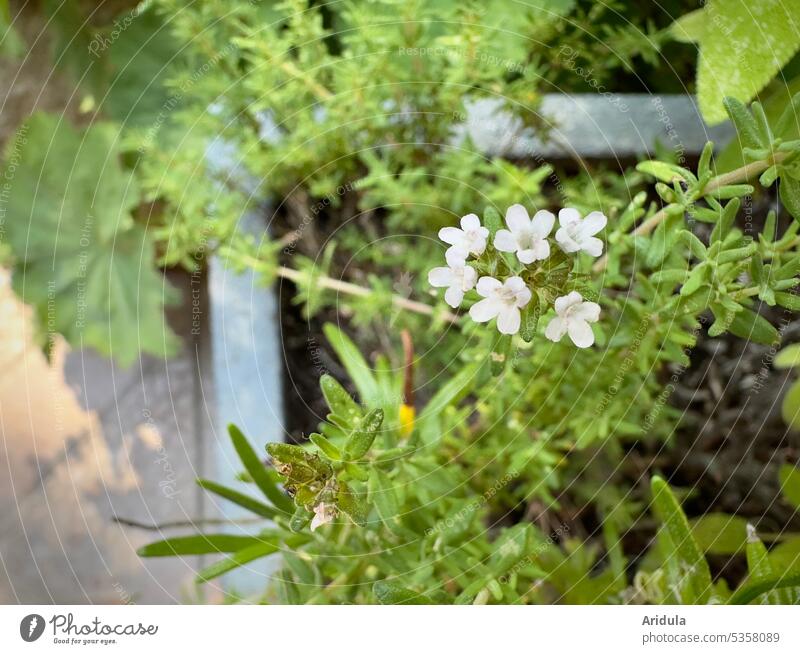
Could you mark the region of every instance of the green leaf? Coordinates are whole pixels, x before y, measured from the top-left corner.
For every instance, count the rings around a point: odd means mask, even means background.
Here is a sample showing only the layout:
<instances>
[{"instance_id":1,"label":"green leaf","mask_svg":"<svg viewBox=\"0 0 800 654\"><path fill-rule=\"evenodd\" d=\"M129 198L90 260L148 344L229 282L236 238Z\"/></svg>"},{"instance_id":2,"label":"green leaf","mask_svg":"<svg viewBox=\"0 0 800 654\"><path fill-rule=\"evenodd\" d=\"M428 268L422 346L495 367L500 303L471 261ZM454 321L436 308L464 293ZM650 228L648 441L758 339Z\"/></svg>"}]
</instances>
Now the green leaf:
<instances>
[{"instance_id":1,"label":"green leaf","mask_svg":"<svg viewBox=\"0 0 800 654\"><path fill-rule=\"evenodd\" d=\"M783 348L777 354L774 360L773 365L777 368L782 369L800 366L800 343L796 343Z\"/></svg>"},{"instance_id":2,"label":"green leaf","mask_svg":"<svg viewBox=\"0 0 800 654\"><path fill-rule=\"evenodd\" d=\"M725 97L722 101L724 108L737 131L737 135L745 148L755 149L766 146L767 144L762 143L757 124L752 115L744 103L734 97Z\"/></svg>"},{"instance_id":3,"label":"green leaf","mask_svg":"<svg viewBox=\"0 0 800 654\"><path fill-rule=\"evenodd\" d=\"M337 461L342 460L342 453L332 442L322 435L317 433L312 433L309 438L311 442L319 448L322 453L330 459Z\"/></svg>"},{"instance_id":4,"label":"green leaf","mask_svg":"<svg viewBox=\"0 0 800 654\"><path fill-rule=\"evenodd\" d=\"M757 313L748 309L744 308L735 314L729 326L729 331L733 334L742 338L747 339L760 344L771 345L779 342L780 336L776 328L769 323L764 317Z\"/></svg>"},{"instance_id":5,"label":"green leaf","mask_svg":"<svg viewBox=\"0 0 800 654\"><path fill-rule=\"evenodd\" d=\"M36 113L21 127L12 146L20 149L11 168L6 168L7 198L6 232L15 258L14 287L23 302L33 305L42 324L63 335L71 345L93 347L105 355L113 356L121 365L130 365L141 351L161 357L175 353L180 342L165 323L164 304L173 301L176 294L156 268L154 248L145 229L134 223L131 213L140 198L132 173L121 168L117 144L118 130L110 124L98 124L79 132L57 116Z\"/></svg>"},{"instance_id":6,"label":"green leaf","mask_svg":"<svg viewBox=\"0 0 800 654\"><path fill-rule=\"evenodd\" d=\"M488 207L484 210L483 219L483 226L489 230L490 236L494 236L498 230L502 228L503 224L502 219L498 211L492 207Z\"/></svg>"},{"instance_id":7,"label":"green leaf","mask_svg":"<svg viewBox=\"0 0 800 654\"><path fill-rule=\"evenodd\" d=\"M337 498L337 506L353 520L358 526L366 526L369 512L369 506L364 497L360 494L355 492L344 482L340 482L340 486Z\"/></svg>"},{"instance_id":8,"label":"green leaf","mask_svg":"<svg viewBox=\"0 0 800 654\"><path fill-rule=\"evenodd\" d=\"M130 9L117 17L117 22L100 32L114 32L115 36L112 43L104 48L103 36L110 38L107 34L93 38L89 45L89 53L110 77L104 90L101 107L103 112L126 125L151 129L163 127L165 108L176 101L164 83L177 73L176 61L180 55L180 45L160 14L152 5L144 10L140 10L132 19ZM148 140L154 139L154 133L148 133Z\"/></svg>"},{"instance_id":9,"label":"green leaf","mask_svg":"<svg viewBox=\"0 0 800 654\"><path fill-rule=\"evenodd\" d=\"M784 206L794 219L800 221L800 181L793 178L785 174L780 176L779 191L780 199Z\"/></svg>"},{"instance_id":10,"label":"green leaf","mask_svg":"<svg viewBox=\"0 0 800 654\"><path fill-rule=\"evenodd\" d=\"M682 180L684 176L679 173L679 168L673 164L668 163L656 160L640 161L636 166L636 170L649 175L662 182L667 183L672 183L675 179Z\"/></svg>"},{"instance_id":11,"label":"green leaf","mask_svg":"<svg viewBox=\"0 0 800 654\"><path fill-rule=\"evenodd\" d=\"M380 517L384 523L391 525L399 514L400 510L399 502L391 480L377 468L373 468L369 474L369 500L376 508Z\"/></svg>"},{"instance_id":12,"label":"green leaf","mask_svg":"<svg viewBox=\"0 0 800 654\"><path fill-rule=\"evenodd\" d=\"M470 383L474 381L479 365L474 363L465 365L460 371L453 376L444 384L439 389L431 398L420 413L418 420L422 422L431 418L439 415L443 409L464 395L468 390Z\"/></svg>"},{"instance_id":13,"label":"green leaf","mask_svg":"<svg viewBox=\"0 0 800 654\"><path fill-rule=\"evenodd\" d=\"M361 397L361 401L368 405L374 403L380 395L380 389L369 365L353 342L346 334L331 323L326 323L323 327L324 334L334 349L338 357L353 381Z\"/></svg>"},{"instance_id":14,"label":"green leaf","mask_svg":"<svg viewBox=\"0 0 800 654\"><path fill-rule=\"evenodd\" d=\"M791 293L779 292L774 293L776 303L792 311L800 311L800 296Z\"/></svg>"},{"instance_id":15,"label":"green leaf","mask_svg":"<svg viewBox=\"0 0 800 654\"><path fill-rule=\"evenodd\" d=\"M663 523L675 549L675 553L685 567L684 572L696 598L700 603L707 603L712 589L712 582L710 570L707 562L692 534L686 517L679 504L677 499L665 481L660 476L654 476L651 483L654 507L657 514Z\"/></svg>"},{"instance_id":16,"label":"green leaf","mask_svg":"<svg viewBox=\"0 0 800 654\"><path fill-rule=\"evenodd\" d=\"M280 543L276 537L272 542L263 541L237 551L231 556L223 559L199 571L195 579L196 583L204 583L253 561L275 553L280 550Z\"/></svg>"},{"instance_id":17,"label":"green leaf","mask_svg":"<svg viewBox=\"0 0 800 654\"><path fill-rule=\"evenodd\" d=\"M741 517L719 513L710 513L695 519L691 521L691 529L692 535L700 548L705 552L711 554L729 555L740 553L744 550L747 537L747 520Z\"/></svg>"},{"instance_id":18,"label":"green leaf","mask_svg":"<svg viewBox=\"0 0 800 654\"><path fill-rule=\"evenodd\" d=\"M294 506L292 502L269 476L265 465L253 449L245 436L236 426L231 424L228 428L229 434L234 447L244 467L254 482L275 507L290 516L294 511Z\"/></svg>"},{"instance_id":19,"label":"green leaf","mask_svg":"<svg viewBox=\"0 0 800 654\"><path fill-rule=\"evenodd\" d=\"M416 605L431 604L431 601L426 597L407 588L391 582L379 581L373 585L373 592L378 602L383 605Z\"/></svg>"},{"instance_id":20,"label":"green leaf","mask_svg":"<svg viewBox=\"0 0 800 654\"><path fill-rule=\"evenodd\" d=\"M706 16L702 9L697 9L681 16L670 26L670 32L675 40L686 43L692 43L700 41L704 34L708 25L708 21Z\"/></svg>"},{"instance_id":21,"label":"green leaf","mask_svg":"<svg viewBox=\"0 0 800 654\"><path fill-rule=\"evenodd\" d=\"M774 576L774 571L764 544L758 537L755 528L750 525L747 528L748 533L746 547L746 554L749 576L748 583L754 583L767 580ZM785 597L778 591L771 591L761 596L761 604L781 604Z\"/></svg>"},{"instance_id":22,"label":"green leaf","mask_svg":"<svg viewBox=\"0 0 800 654\"><path fill-rule=\"evenodd\" d=\"M360 427L354 430L349 437L344 449L344 454L347 459L352 461L357 460L366 455L373 443L378 432L382 425L384 417L384 413L382 409L374 409L366 415Z\"/></svg>"},{"instance_id":23,"label":"green leaf","mask_svg":"<svg viewBox=\"0 0 800 654\"><path fill-rule=\"evenodd\" d=\"M786 499L790 502L800 511L800 469L790 464L783 464L779 471L779 478L781 485L781 490Z\"/></svg>"},{"instance_id":24,"label":"green leaf","mask_svg":"<svg viewBox=\"0 0 800 654\"><path fill-rule=\"evenodd\" d=\"M221 534L200 534L191 536L171 538L145 545L137 550L137 554L142 557L159 557L193 555L236 552L263 542L261 538L254 536L248 536Z\"/></svg>"},{"instance_id":25,"label":"green leaf","mask_svg":"<svg viewBox=\"0 0 800 654\"><path fill-rule=\"evenodd\" d=\"M271 519L277 515L277 511L272 507L265 504L245 494L212 481L204 479L197 479L197 484L202 488L240 506L257 515Z\"/></svg>"},{"instance_id":26,"label":"green leaf","mask_svg":"<svg viewBox=\"0 0 800 654\"><path fill-rule=\"evenodd\" d=\"M755 582L746 584L737 590L731 597L728 602L729 604L740 605L748 604L762 594L775 590L800 586L800 572L793 572L791 573L775 574L772 577Z\"/></svg>"},{"instance_id":27,"label":"green leaf","mask_svg":"<svg viewBox=\"0 0 800 654\"><path fill-rule=\"evenodd\" d=\"M327 403L332 413L344 419L350 424L354 424L362 416L362 412L360 408L347 391L332 376L325 374L320 379L320 386Z\"/></svg>"},{"instance_id":28,"label":"green leaf","mask_svg":"<svg viewBox=\"0 0 800 654\"><path fill-rule=\"evenodd\" d=\"M783 420L789 428L795 431L800 431L800 382L795 382L790 388L783 399L781 411Z\"/></svg>"},{"instance_id":29,"label":"green leaf","mask_svg":"<svg viewBox=\"0 0 800 654\"><path fill-rule=\"evenodd\" d=\"M698 101L703 116L709 124L719 123L726 118L722 99L730 96L747 103L768 83L800 47L800 28L794 8L781 0L761 0L756 12L747 0L709 0L703 9L708 26L699 36L699 58L697 78Z\"/></svg>"}]
</instances>

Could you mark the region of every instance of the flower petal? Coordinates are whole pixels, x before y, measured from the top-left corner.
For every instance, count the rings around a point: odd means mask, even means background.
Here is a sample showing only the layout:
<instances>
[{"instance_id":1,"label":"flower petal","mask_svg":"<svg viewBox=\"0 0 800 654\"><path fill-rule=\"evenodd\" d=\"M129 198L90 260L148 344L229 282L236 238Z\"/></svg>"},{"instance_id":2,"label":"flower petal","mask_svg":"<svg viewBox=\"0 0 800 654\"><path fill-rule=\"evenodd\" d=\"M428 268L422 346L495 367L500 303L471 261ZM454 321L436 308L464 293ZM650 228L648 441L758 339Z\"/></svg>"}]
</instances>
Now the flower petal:
<instances>
[{"instance_id":1,"label":"flower petal","mask_svg":"<svg viewBox=\"0 0 800 654\"><path fill-rule=\"evenodd\" d=\"M603 240L590 236L583 240L581 249L588 254L594 257L598 257L602 254L603 248Z\"/></svg>"},{"instance_id":2,"label":"flower petal","mask_svg":"<svg viewBox=\"0 0 800 654\"><path fill-rule=\"evenodd\" d=\"M567 330L567 324L565 320L557 316L556 315L548 324L545 330L545 337L554 342L559 342Z\"/></svg>"},{"instance_id":3,"label":"flower petal","mask_svg":"<svg viewBox=\"0 0 800 654\"><path fill-rule=\"evenodd\" d=\"M474 288L478 277L478 274L476 270L470 266L465 266L463 275L462 280L461 288L465 292Z\"/></svg>"},{"instance_id":4,"label":"flower petal","mask_svg":"<svg viewBox=\"0 0 800 654\"><path fill-rule=\"evenodd\" d=\"M479 301L470 308L469 313L470 317L476 322L482 323L490 320L496 316L503 307L504 305L495 298L493 297Z\"/></svg>"},{"instance_id":5,"label":"flower petal","mask_svg":"<svg viewBox=\"0 0 800 654\"><path fill-rule=\"evenodd\" d=\"M484 297L494 296L497 290L498 290L502 287L502 283L497 279L487 276L483 276L478 280L476 288L479 294Z\"/></svg>"},{"instance_id":6,"label":"flower petal","mask_svg":"<svg viewBox=\"0 0 800 654\"><path fill-rule=\"evenodd\" d=\"M479 217L475 214L470 213L466 215L461 218L460 223L462 229L466 231L479 229L481 225Z\"/></svg>"},{"instance_id":7,"label":"flower petal","mask_svg":"<svg viewBox=\"0 0 800 654\"><path fill-rule=\"evenodd\" d=\"M601 309L600 305L594 302L583 302L578 306L577 306L572 310L571 314L574 318L590 322L594 322L598 321Z\"/></svg>"},{"instance_id":8,"label":"flower petal","mask_svg":"<svg viewBox=\"0 0 800 654\"><path fill-rule=\"evenodd\" d=\"M505 305L499 313L498 315L497 324L498 329L501 333L509 335L516 334L519 330L521 321L520 310L515 306L511 306Z\"/></svg>"},{"instance_id":9,"label":"flower petal","mask_svg":"<svg viewBox=\"0 0 800 654\"><path fill-rule=\"evenodd\" d=\"M530 226L530 220L528 212L522 204L515 204L508 208L505 217L506 223L511 231L516 233L517 232L527 230Z\"/></svg>"},{"instance_id":10,"label":"flower petal","mask_svg":"<svg viewBox=\"0 0 800 654\"><path fill-rule=\"evenodd\" d=\"M562 208L559 212L558 216L559 218L559 222L562 227L566 227L580 222L580 213L575 208Z\"/></svg>"},{"instance_id":11,"label":"flower petal","mask_svg":"<svg viewBox=\"0 0 800 654\"><path fill-rule=\"evenodd\" d=\"M494 240L494 247L498 250L504 252L513 252L517 250L518 246L517 241L513 234L509 230L501 229L497 231Z\"/></svg>"},{"instance_id":12,"label":"flower petal","mask_svg":"<svg viewBox=\"0 0 800 654\"><path fill-rule=\"evenodd\" d=\"M535 250L531 249L526 249L522 250L517 250L517 257L520 262L527 265L532 263L537 260Z\"/></svg>"},{"instance_id":13,"label":"flower petal","mask_svg":"<svg viewBox=\"0 0 800 654\"><path fill-rule=\"evenodd\" d=\"M537 211L532 220L532 233L535 238L545 239L549 235L553 228L555 221L555 215L549 211L543 210Z\"/></svg>"},{"instance_id":14,"label":"flower petal","mask_svg":"<svg viewBox=\"0 0 800 654\"><path fill-rule=\"evenodd\" d=\"M453 245L446 250L445 257L447 264L451 267L457 267L464 266L465 262L469 255L469 251L460 245Z\"/></svg>"},{"instance_id":15,"label":"flower petal","mask_svg":"<svg viewBox=\"0 0 800 654\"><path fill-rule=\"evenodd\" d=\"M557 297L554 304L557 315L563 315L569 307L582 302L582 296L577 291L573 291L566 295L566 296Z\"/></svg>"},{"instance_id":16,"label":"flower petal","mask_svg":"<svg viewBox=\"0 0 800 654\"><path fill-rule=\"evenodd\" d=\"M518 292L516 295L516 306L519 308L523 308L531 301L532 293L530 289L526 287Z\"/></svg>"},{"instance_id":17,"label":"flower petal","mask_svg":"<svg viewBox=\"0 0 800 654\"><path fill-rule=\"evenodd\" d=\"M533 241L531 248L534 255L534 260L543 260L548 258L550 254L550 245L548 241L544 238L540 240Z\"/></svg>"},{"instance_id":18,"label":"flower petal","mask_svg":"<svg viewBox=\"0 0 800 654\"><path fill-rule=\"evenodd\" d=\"M597 211L593 211L586 216L582 222L581 226L583 231L590 236L595 235L605 227L607 223L607 217L601 212Z\"/></svg>"},{"instance_id":19,"label":"flower petal","mask_svg":"<svg viewBox=\"0 0 800 654\"><path fill-rule=\"evenodd\" d=\"M506 279L504 283L504 287L516 293L526 288L525 282L521 277L517 276L513 276Z\"/></svg>"},{"instance_id":20,"label":"flower petal","mask_svg":"<svg viewBox=\"0 0 800 654\"><path fill-rule=\"evenodd\" d=\"M428 276L429 284L435 287L445 287L450 286L454 279L454 277L452 269L448 267L436 267L429 271Z\"/></svg>"},{"instance_id":21,"label":"flower petal","mask_svg":"<svg viewBox=\"0 0 800 654\"><path fill-rule=\"evenodd\" d=\"M562 250L567 253L572 253L580 250L580 246L568 233L565 228L561 227L556 231L555 238Z\"/></svg>"},{"instance_id":22,"label":"flower petal","mask_svg":"<svg viewBox=\"0 0 800 654\"><path fill-rule=\"evenodd\" d=\"M448 305L454 308L458 308L463 300L464 295L464 291L458 286L450 286L445 293L445 300Z\"/></svg>"},{"instance_id":23,"label":"flower petal","mask_svg":"<svg viewBox=\"0 0 800 654\"><path fill-rule=\"evenodd\" d=\"M451 245L462 242L464 238L464 232L456 227L445 227L439 230L438 235L439 239Z\"/></svg>"},{"instance_id":24,"label":"flower petal","mask_svg":"<svg viewBox=\"0 0 800 654\"><path fill-rule=\"evenodd\" d=\"M577 347L582 348L589 348L594 342L594 335L588 322L578 319L573 319L568 322L568 331L570 338Z\"/></svg>"}]
</instances>

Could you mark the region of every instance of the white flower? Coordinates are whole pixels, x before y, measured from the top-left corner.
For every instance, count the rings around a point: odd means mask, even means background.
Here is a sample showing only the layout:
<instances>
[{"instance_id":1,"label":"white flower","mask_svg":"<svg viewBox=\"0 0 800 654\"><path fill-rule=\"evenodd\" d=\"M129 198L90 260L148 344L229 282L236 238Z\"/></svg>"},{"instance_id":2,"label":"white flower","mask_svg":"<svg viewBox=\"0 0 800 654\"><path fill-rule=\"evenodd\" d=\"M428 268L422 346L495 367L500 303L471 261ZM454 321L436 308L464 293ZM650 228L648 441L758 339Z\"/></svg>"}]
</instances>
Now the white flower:
<instances>
[{"instance_id":1,"label":"white flower","mask_svg":"<svg viewBox=\"0 0 800 654\"><path fill-rule=\"evenodd\" d=\"M324 524L331 522L336 517L337 513L335 505L321 502L313 508L315 514L311 521L310 528L312 531Z\"/></svg>"},{"instance_id":2,"label":"white flower","mask_svg":"<svg viewBox=\"0 0 800 654\"><path fill-rule=\"evenodd\" d=\"M506 279L504 283L491 277L483 276L477 283L477 291L484 299L472 306L469 313L472 319L480 323L486 322L497 316L497 329L504 334L514 334L519 331L521 319L520 314L520 309L526 306L530 300L532 295L530 290L519 276L514 276Z\"/></svg>"},{"instance_id":3,"label":"white flower","mask_svg":"<svg viewBox=\"0 0 800 654\"><path fill-rule=\"evenodd\" d=\"M603 241L593 236L606 227L607 221L605 215L598 211L591 212L582 220L577 210L572 208L564 208L559 211L559 222L561 226L555 234L555 238L563 251L567 253L582 251L596 258L602 254Z\"/></svg>"},{"instance_id":4,"label":"white flower","mask_svg":"<svg viewBox=\"0 0 800 654\"><path fill-rule=\"evenodd\" d=\"M489 230L481 225L480 220L476 214L469 214L462 217L460 221L461 229L454 227L447 227L440 229L438 235L441 240L451 245L447 252L448 264L457 259L464 261L471 254L479 257L485 250L489 234Z\"/></svg>"},{"instance_id":5,"label":"white flower","mask_svg":"<svg viewBox=\"0 0 800 654\"><path fill-rule=\"evenodd\" d=\"M590 347L594 342L594 335L589 323L598 321L600 313L600 306L594 302L584 302L580 293L573 291L567 295L555 299L555 307L556 315L546 327L545 335L550 341L559 342L565 333L568 333L570 338L577 347L582 348Z\"/></svg>"},{"instance_id":6,"label":"white flower","mask_svg":"<svg viewBox=\"0 0 800 654\"><path fill-rule=\"evenodd\" d=\"M535 261L546 259L550 253L550 246L547 237L550 233L554 225L555 217L551 212L543 210L537 211L533 218L529 218L527 210L521 204L515 204L508 208L505 219L510 230L501 229L497 231L494 241L494 245L497 250L505 252L516 252L517 258L524 264L529 264Z\"/></svg>"},{"instance_id":7,"label":"white flower","mask_svg":"<svg viewBox=\"0 0 800 654\"><path fill-rule=\"evenodd\" d=\"M447 287L445 294L445 300L450 307L457 308L461 303L465 293L475 287L478 275L475 269L452 256L448 256L448 266L434 268L429 272L428 281L433 287Z\"/></svg>"}]
</instances>

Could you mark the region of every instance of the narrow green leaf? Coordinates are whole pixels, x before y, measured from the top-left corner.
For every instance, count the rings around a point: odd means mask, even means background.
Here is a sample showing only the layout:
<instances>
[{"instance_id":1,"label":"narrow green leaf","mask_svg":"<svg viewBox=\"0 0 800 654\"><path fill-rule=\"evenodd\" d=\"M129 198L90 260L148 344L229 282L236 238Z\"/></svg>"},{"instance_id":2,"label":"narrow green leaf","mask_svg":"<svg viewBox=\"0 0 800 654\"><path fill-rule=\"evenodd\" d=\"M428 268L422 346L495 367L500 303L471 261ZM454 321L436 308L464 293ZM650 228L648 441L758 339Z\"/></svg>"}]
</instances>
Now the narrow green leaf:
<instances>
[{"instance_id":1,"label":"narrow green leaf","mask_svg":"<svg viewBox=\"0 0 800 654\"><path fill-rule=\"evenodd\" d=\"M378 602L383 605L420 605L429 604L432 602L423 595L404 587L394 583L383 581L378 581L373 586L373 592Z\"/></svg>"},{"instance_id":2,"label":"narrow green leaf","mask_svg":"<svg viewBox=\"0 0 800 654\"><path fill-rule=\"evenodd\" d=\"M800 572L793 572L788 574L777 574L767 579L763 579L757 582L746 584L735 591L727 603L737 605L743 605L748 604L761 595L774 590L786 588L800 587Z\"/></svg>"},{"instance_id":3,"label":"narrow green leaf","mask_svg":"<svg viewBox=\"0 0 800 654\"><path fill-rule=\"evenodd\" d=\"M277 509L289 515L293 513L294 507L292 502L269 476L265 464L257 455L242 432L236 426L231 424L228 428L233 445L245 469L258 487Z\"/></svg>"},{"instance_id":4,"label":"narrow green leaf","mask_svg":"<svg viewBox=\"0 0 800 654\"><path fill-rule=\"evenodd\" d=\"M197 479L197 484L202 488L240 506L257 515L267 518L272 519L277 515L277 511L272 507L265 504L245 494L212 481L204 479Z\"/></svg>"},{"instance_id":5,"label":"narrow green leaf","mask_svg":"<svg viewBox=\"0 0 800 654\"><path fill-rule=\"evenodd\" d=\"M199 534L191 536L170 538L143 546L137 550L137 554L142 557L159 557L180 556L235 552L262 542L258 536L248 536L221 534Z\"/></svg>"},{"instance_id":6,"label":"narrow green leaf","mask_svg":"<svg viewBox=\"0 0 800 654\"><path fill-rule=\"evenodd\" d=\"M351 426L362 416L362 412L360 408L349 394L336 379L329 375L323 375L320 379L320 386L331 412L347 420Z\"/></svg>"},{"instance_id":7,"label":"narrow green leaf","mask_svg":"<svg viewBox=\"0 0 800 654\"><path fill-rule=\"evenodd\" d=\"M324 455L333 460L338 461L342 460L342 454L338 448L330 441L322 435L317 433L312 433L309 438L312 443L317 446Z\"/></svg>"},{"instance_id":8,"label":"narrow green leaf","mask_svg":"<svg viewBox=\"0 0 800 654\"><path fill-rule=\"evenodd\" d=\"M729 327L729 331L733 334L742 338L747 339L760 344L771 345L779 342L780 336L776 328L769 323L764 317L757 313L748 309L744 308L734 315Z\"/></svg>"},{"instance_id":9,"label":"narrow green leaf","mask_svg":"<svg viewBox=\"0 0 800 654\"><path fill-rule=\"evenodd\" d=\"M280 546L278 542L260 542L237 551L231 556L225 558L199 571L195 579L196 583L204 583L253 561L270 555L278 551Z\"/></svg>"},{"instance_id":10,"label":"narrow green leaf","mask_svg":"<svg viewBox=\"0 0 800 654\"><path fill-rule=\"evenodd\" d=\"M684 572L699 602L704 604L708 602L712 588L712 582L710 570L707 562L697 543L692 535L688 521L677 499L668 485L660 476L654 476L651 483L655 511L663 523L676 550L676 554L686 568Z\"/></svg>"},{"instance_id":11,"label":"narrow green leaf","mask_svg":"<svg viewBox=\"0 0 800 654\"><path fill-rule=\"evenodd\" d=\"M732 97L724 97L723 102L724 108L733 123L744 146L750 148L766 147L770 144L762 142L757 123L752 115L745 105L737 99Z\"/></svg>"},{"instance_id":12,"label":"narrow green leaf","mask_svg":"<svg viewBox=\"0 0 800 654\"><path fill-rule=\"evenodd\" d=\"M370 449L383 422L384 417L384 413L382 409L374 409L366 415L360 427L354 430L348 439L344 449L345 458L352 461L362 458Z\"/></svg>"},{"instance_id":13,"label":"narrow green leaf","mask_svg":"<svg viewBox=\"0 0 800 654\"><path fill-rule=\"evenodd\" d=\"M361 397L362 403L369 404L379 397L379 386L367 362L351 339L341 330L331 323L326 323L323 327L324 334L328 340L353 381Z\"/></svg>"}]
</instances>

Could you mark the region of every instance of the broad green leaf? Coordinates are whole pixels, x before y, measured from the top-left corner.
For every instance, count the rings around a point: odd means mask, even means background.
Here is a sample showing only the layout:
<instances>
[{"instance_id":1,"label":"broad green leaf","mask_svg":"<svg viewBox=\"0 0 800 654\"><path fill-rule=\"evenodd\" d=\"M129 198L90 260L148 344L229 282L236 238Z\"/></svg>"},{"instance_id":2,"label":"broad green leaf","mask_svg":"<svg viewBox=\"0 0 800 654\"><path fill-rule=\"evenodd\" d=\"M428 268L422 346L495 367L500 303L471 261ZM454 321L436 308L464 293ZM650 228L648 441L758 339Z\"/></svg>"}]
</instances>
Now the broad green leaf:
<instances>
[{"instance_id":1,"label":"broad green leaf","mask_svg":"<svg viewBox=\"0 0 800 654\"><path fill-rule=\"evenodd\" d=\"M245 494L212 481L204 479L197 479L197 484L202 488L242 507L255 514L263 517L273 519L277 514L276 509L261 502Z\"/></svg>"},{"instance_id":2,"label":"broad green leaf","mask_svg":"<svg viewBox=\"0 0 800 654\"><path fill-rule=\"evenodd\" d=\"M31 117L19 131L8 152L17 149L5 173L8 185L6 230L15 260L13 281L16 292L24 302L33 305L42 324L63 335L74 346L90 346L126 365L134 362L140 350L161 357L175 352L179 341L166 324L163 304L173 301L175 293L156 268L154 249L145 229L134 223L131 212L140 199L132 174L121 167L117 147L117 129L110 124L97 124L80 132L58 117L39 113Z\"/></svg>"},{"instance_id":3,"label":"broad green leaf","mask_svg":"<svg viewBox=\"0 0 800 654\"><path fill-rule=\"evenodd\" d=\"M768 83L800 47L800 17L792 5L781 0L760 0L757 12L754 6L745 0L709 0L703 10L709 26L698 35L700 48L697 81L699 105L704 118L711 124L722 122L726 116L722 101L727 95L748 103Z\"/></svg>"},{"instance_id":4,"label":"broad green leaf","mask_svg":"<svg viewBox=\"0 0 800 654\"><path fill-rule=\"evenodd\" d=\"M200 534L191 536L171 538L145 545L137 550L137 554L142 557L161 557L235 552L262 543L262 539L256 536L248 536L221 534Z\"/></svg>"},{"instance_id":5,"label":"broad green leaf","mask_svg":"<svg viewBox=\"0 0 800 654\"><path fill-rule=\"evenodd\" d=\"M196 577L196 583L204 583L253 561L272 554L278 551L280 547L278 539L274 537L273 542L262 541L237 551L231 556L225 558L199 571Z\"/></svg>"},{"instance_id":6,"label":"broad green leaf","mask_svg":"<svg viewBox=\"0 0 800 654\"><path fill-rule=\"evenodd\" d=\"M800 469L790 464L783 464L779 471L779 478L781 485L781 490L786 499L790 502L800 511Z\"/></svg>"},{"instance_id":7,"label":"broad green leaf","mask_svg":"<svg viewBox=\"0 0 800 654\"><path fill-rule=\"evenodd\" d=\"M177 74L176 62L181 48L164 19L152 5L146 9L140 11L131 19L131 11L127 10L117 17L117 23L101 30L99 35L89 43L89 53L97 65L102 66L109 79L100 107L108 115L128 126L147 128L147 140L152 141L155 137L153 130L163 127L165 109L180 101L164 86L167 79ZM108 32L113 32L116 36L108 46L104 47L104 38L110 39Z\"/></svg>"},{"instance_id":8,"label":"broad green leaf","mask_svg":"<svg viewBox=\"0 0 800 654\"><path fill-rule=\"evenodd\" d=\"M351 339L342 331L331 323L326 323L323 327L324 334L334 349L339 359L353 381L361 397L361 402L368 405L374 402L380 395L380 389L369 365Z\"/></svg>"},{"instance_id":9,"label":"broad green leaf","mask_svg":"<svg viewBox=\"0 0 800 654\"><path fill-rule=\"evenodd\" d=\"M294 506L292 502L269 476L265 464L258 456L242 432L234 425L229 425L228 430L233 445L243 465L253 481L270 501L281 511L290 515L294 512Z\"/></svg>"},{"instance_id":10,"label":"broad green leaf","mask_svg":"<svg viewBox=\"0 0 800 654\"><path fill-rule=\"evenodd\" d=\"M675 553L685 568L682 572L692 589L695 597L700 603L707 603L712 589L712 582L710 570L707 562L692 534L686 517L677 499L668 485L661 477L654 476L651 483L654 507L657 514L663 523L675 549Z\"/></svg>"}]
</instances>

